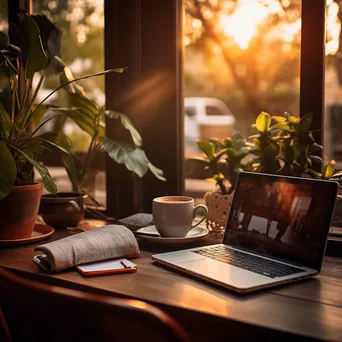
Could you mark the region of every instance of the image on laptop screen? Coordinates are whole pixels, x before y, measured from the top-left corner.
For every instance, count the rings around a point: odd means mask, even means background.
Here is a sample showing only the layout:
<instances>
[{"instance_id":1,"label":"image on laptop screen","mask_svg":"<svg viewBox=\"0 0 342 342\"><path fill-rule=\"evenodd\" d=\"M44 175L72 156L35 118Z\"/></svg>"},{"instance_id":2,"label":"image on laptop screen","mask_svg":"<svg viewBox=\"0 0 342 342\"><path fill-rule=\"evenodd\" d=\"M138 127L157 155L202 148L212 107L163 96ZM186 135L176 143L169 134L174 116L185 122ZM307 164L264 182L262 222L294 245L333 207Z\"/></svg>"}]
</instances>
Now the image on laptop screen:
<instances>
[{"instance_id":1,"label":"image on laptop screen","mask_svg":"<svg viewBox=\"0 0 342 342\"><path fill-rule=\"evenodd\" d=\"M225 234L224 243L279 258L298 263L314 268L319 267L324 249L337 189L337 184L333 182L319 181L246 173L242 173L239 178Z\"/></svg>"}]
</instances>

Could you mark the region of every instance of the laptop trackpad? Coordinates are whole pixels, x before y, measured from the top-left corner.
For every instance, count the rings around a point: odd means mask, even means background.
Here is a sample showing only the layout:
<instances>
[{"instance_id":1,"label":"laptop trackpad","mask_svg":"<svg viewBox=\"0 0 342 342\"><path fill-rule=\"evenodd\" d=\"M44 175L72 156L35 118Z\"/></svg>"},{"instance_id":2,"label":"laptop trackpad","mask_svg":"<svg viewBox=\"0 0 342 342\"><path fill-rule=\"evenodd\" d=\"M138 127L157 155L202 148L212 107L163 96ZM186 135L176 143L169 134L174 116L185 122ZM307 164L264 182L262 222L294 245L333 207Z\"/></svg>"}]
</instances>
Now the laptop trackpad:
<instances>
[{"instance_id":1,"label":"laptop trackpad","mask_svg":"<svg viewBox=\"0 0 342 342\"><path fill-rule=\"evenodd\" d=\"M222 262L207 258L204 259L196 260L177 263L177 267L178 266L191 272L217 281L234 287L241 288L247 288L256 286L267 283L272 281L272 279L265 276L236 267Z\"/></svg>"}]
</instances>

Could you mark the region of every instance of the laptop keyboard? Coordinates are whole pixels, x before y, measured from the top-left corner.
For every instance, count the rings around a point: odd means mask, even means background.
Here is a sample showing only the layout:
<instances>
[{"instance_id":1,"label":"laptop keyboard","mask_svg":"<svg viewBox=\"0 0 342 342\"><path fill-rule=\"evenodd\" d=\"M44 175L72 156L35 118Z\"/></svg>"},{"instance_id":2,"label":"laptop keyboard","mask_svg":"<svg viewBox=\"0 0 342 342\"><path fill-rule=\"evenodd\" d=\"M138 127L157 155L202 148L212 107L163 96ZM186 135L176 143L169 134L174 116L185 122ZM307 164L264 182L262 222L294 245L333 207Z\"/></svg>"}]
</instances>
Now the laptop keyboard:
<instances>
[{"instance_id":1,"label":"laptop keyboard","mask_svg":"<svg viewBox=\"0 0 342 342\"><path fill-rule=\"evenodd\" d=\"M250 271L272 278L286 276L302 272L305 270L301 269L276 262L256 256L235 250L230 249L223 246L214 246L200 249L193 252L207 257L213 259Z\"/></svg>"}]
</instances>

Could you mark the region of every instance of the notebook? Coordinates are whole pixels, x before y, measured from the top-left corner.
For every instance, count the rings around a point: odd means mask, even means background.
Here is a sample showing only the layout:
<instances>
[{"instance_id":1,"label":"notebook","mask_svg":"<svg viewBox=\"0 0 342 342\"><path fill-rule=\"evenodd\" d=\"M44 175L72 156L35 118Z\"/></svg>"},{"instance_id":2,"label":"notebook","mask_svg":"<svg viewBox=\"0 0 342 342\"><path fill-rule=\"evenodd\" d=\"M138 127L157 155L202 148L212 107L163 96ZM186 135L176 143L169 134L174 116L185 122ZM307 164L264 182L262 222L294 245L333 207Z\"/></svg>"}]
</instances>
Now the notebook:
<instances>
[{"instance_id":1,"label":"notebook","mask_svg":"<svg viewBox=\"0 0 342 342\"><path fill-rule=\"evenodd\" d=\"M109 260L105 261L82 265L76 266L77 270L84 276L95 276L102 275L115 274L131 272L135 272L137 269L137 265L128 260L124 258Z\"/></svg>"}]
</instances>

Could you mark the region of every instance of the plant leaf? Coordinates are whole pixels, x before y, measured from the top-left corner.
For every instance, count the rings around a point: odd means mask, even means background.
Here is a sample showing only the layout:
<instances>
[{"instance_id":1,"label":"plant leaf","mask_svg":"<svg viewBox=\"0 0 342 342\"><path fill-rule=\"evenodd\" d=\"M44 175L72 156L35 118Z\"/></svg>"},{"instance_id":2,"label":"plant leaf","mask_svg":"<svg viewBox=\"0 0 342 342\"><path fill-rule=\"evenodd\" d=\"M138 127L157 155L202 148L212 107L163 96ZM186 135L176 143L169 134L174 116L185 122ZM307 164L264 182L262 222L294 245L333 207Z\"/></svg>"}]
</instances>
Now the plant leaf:
<instances>
[{"instance_id":1,"label":"plant leaf","mask_svg":"<svg viewBox=\"0 0 342 342\"><path fill-rule=\"evenodd\" d=\"M166 177L165 179L163 171L155 166L150 162L148 162L148 167L153 174L154 174L156 178L162 181L166 181Z\"/></svg>"},{"instance_id":2,"label":"plant leaf","mask_svg":"<svg viewBox=\"0 0 342 342\"><path fill-rule=\"evenodd\" d=\"M73 80L75 78L74 77L69 67L63 62L61 58L56 55L50 60L50 61L47 67L45 68L44 73L47 76L55 75L59 75L60 80L60 84L64 84ZM75 83L70 83L72 84L69 84L64 87L66 91L70 94L80 94L84 96L86 95L83 88L79 85Z\"/></svg>"},{"instance_id":3,"label":"plant leaf","mask_svg":"<svg viewBox=\"0 0 342 342\"><path fill-rule=\"evenodd\" d=\"M335 173L330 177L333 178L337 178L342 177L342 171L339 171Z\"/></svg>"},{"instance_id":4,"label":"plant leaf","mask_svg":"<svg viewBox=\"0 0 342 342\"><path fill-rule=\"evenodd\" d=\"M44 142L44 143L49 145L61 154L61 159L63 163L74 188L78 189L78 176L77 171L75 167L74 161L72 156L67 150L55 143L40 137L38 137L40 141Z\"/></svg>"},{"instance_id":5,"label":"plant leaf","mask_svg":"<svg viewBox=\"0 0 342 342\"><path fill-rule=\"evenodd\" d=\"M52 23L52 22L47 16L43 15L33 15L31 16L36 23L39 29L43 47L48 56L50 61L56 55L60 57L62 54L62 31Z\"/></svg>"},{"instance_id":6,"label":"plant leaf","mask_svg":"<svg viewBox=\"0 0 342 342\"><path fill-rule=\"evenodd\" d=\"M9 132L11 126L11 122L9 117L3 108L2 104L0 102L0 140L4 140L7 139L7 136Z\"/></svg>"},{"instance_id":7,"label":"plant leaf","mask_svg":"<svg viewBox=\"0 0 342 342\"><path fill-rule=\"evenodd\" d=\"M95 118L92 118L83 111L80 109L72 109L68 111L65 111L65 114L77 124L81 129L87 133L92 137L95 133ZM104 136L104 126L100 123L98 129L99 127L99 136L102 137Z\"/></svg>"},{"instance_id":8,"label":"plant leaf","mask_svg":"<svg viewBox=\"0 0 342 342\"><path fill-rule=\"evenodd\" d=\"M48 110L48 106L42 105L41 105L34 113L31 118L31 123L32 121L33 128L36 128L39 124L41 120ZM35 103L32 107L32 111L33 109L34 111L37 106Z\"/></svg>"},{"instance_id":9,"label":"plant leaf","mask_svg":"<svg viewBox=\"0 0 342 342\"><path fill-rule=\"evenodd\" d=\"M215 145L215 153L218 149L223 148L226 146L217 138L210 138L209 141L210 142Z\"/></svg>"},{"instance_id":10,"label":"plant leaf","mask_svg":"<svg viewBox=\"0 0 342 342\"><path fill-rule=\"evenodd\" d=\"M142 140L141 136L134 126L130 118L123 114L111 110L107 110L103 113L111 118L116 119L121 119L121 121L123 125L130 133L133 141L136 146L141 147L142 145Z\"/></svg>"},{"instance_id":11,"label":"plant leaf","mask_svg":"<svg viewBox=\"0 0 342 342\"><path fill-rule=\"evenodd\" d=\"M269 114L265 112L261 112L257 118L256 121L256 126L257 130L263 133L267 132L270 127L271 122L271 118Z\"/></svg>"},{"instance_id":12,"label":"plant leaf","mask_svg":"<svg viewBox=\"0 0 342 342\"><path fill-rule=\"evenodd\" d=\"M16 177L17 172L15 162L13 157L6 145L3 141L0 141L0 196L0 200L7 196L14 184Z\"/></svg>"},{"instance_id":13,"label":"plant leaf","mask_svg":"<svg viewBox=\"0 0 342 342\"><path fill-rule=\"evenodd\" d=\"M303 132L304 132L308 131L311 125L312 121L312 114L310 113L308 113L299 120L299 125L300 125Z\"/></svg>"},{"instance_id":14,"label":"plant leaf","mask_svg":"<svg viewBox=\"0 0 342 342\"><path fill-rule=\"evenodd\" d=\"M274 116L270 119L274 119L276 122L280 123L282 123L286 122L286 118L281 116Z\"/></svg>"},{"instance_id":15,"label":"plant leaf","mask_svg":"<svg viewBox=\"0 0 342 342\"><path fill-rule=\"evenodd\" d=\"M330 162L326 164L325 164L322 169L322 179L326 179L324 180L330 179L330 178L333 174L335 171L334 167Z\"/></svg>"},{"instance_id":16,"label":"plant leaf","mask_svg":"<svg viewBox=\"0 0 342 342\"><path fill-rule=\"evenodd\" d=\"M307 171L307 172L311 177L316 179L320 179L322 178L322 174L317 172L313 170L308 168Z\"/></svg>"},{"instance_id":17,"label":"plant leaf","mask_svg":"<svg viewBox=\"0 0 342 342\"><path fill-rule=\"evenodd\" d=\"M34 19L29 15L23 12L20 14L21 30L22 37L21 42L21 49L25 62L25 75L26 79L32 79L35 72L42 70L47 65L48 59L43 47L41 38L39 28Z\"/></svg>"},{"instance_id":18,"label":"plant leaf","mask_svg":"<svg viewBox=\"0 0 342 342\"><path fill-rule=\"evenodd\" d=\"M99 105L96 102L89 99L85 96L78 93L69 93L68 96L69 101L72 106L77 108L82 109L87 112L87 114L91 117L93 117L100 114L101 109Z\"/></svg>"},{"instance_id":19,"label":"plant leaf","mask_svg":"<svg viewBox=\"0 0 342 342\"><path fill-rule=\"evenodd\" d=\"M288 125L284 123L280 123L276 124L270 127L270 130L279 130L290 131L291 129L292 128Z\"/></svg>"},{"instance_id":20,"label":"plant leaf","mask_svg":"<svg viewBox=\"0 0 342 342\"><path fill-rule=\"evenodd\" d=\"M209 142L203 141L197 141L197 144L200 148L206 155L210 161L213 159L215 151L215 145Z\"/></svg>"},{"instance_id":21,"label":"plant leaf","mask_svg":"<svg viewBox=\"0 0 342 342\"><path fill-rule=\"evenodd\" d=\"M112 159L118 163L125 165L127 169L135 173L140 177L144 176L148 169L148 164L149 162L146 155L144 151L138 148L133 148L129 146L122 144L105 137L102 142L105 150Z\"/></svg>"},{"instance_id":22,"label":"plant leaf","mask_svg":"<svg viewBox=\"0 0 342 342\"><path fill-rule=\"evenodd\" d=\"M12 145L9 145L13 148L20 154L30 162L38 172L41 175L43 184L46 190L51 193L57 193L57 187L55 183L53 182L50 174L47 168L43 165L39 163L32 158L27 154L22 151L16 147Z\"/></svg>"}]
</instances>

